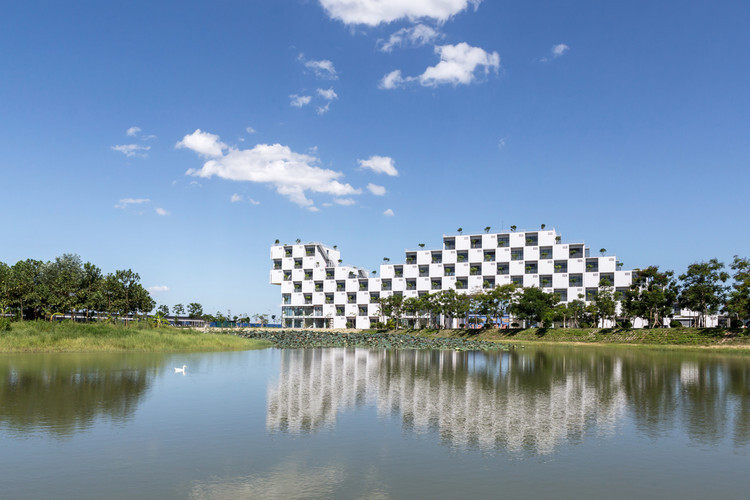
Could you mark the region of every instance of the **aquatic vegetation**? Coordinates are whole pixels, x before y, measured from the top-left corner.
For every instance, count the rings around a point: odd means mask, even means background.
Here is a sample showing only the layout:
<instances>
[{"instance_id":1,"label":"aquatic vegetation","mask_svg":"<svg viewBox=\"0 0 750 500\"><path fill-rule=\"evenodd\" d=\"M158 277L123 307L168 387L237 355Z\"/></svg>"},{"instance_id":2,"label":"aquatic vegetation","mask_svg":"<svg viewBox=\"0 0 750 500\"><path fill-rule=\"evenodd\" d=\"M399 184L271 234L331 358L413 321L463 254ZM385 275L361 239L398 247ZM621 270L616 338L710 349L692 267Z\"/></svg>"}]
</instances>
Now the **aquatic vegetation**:
<instances>
[{"instance_id":1,"label":"aquatic vegetation","mask_svg":"<svg viewBox=\"0 0 750 500\"><path fill-rule=\"evenodd\" d=\"M507 350L507 346L495 342L474 340L458 338L428 338L405 334L368 332L356 333L295 330L244 330L237 332L231 332L236 335L251 339L262 340L272 343L274 347L281 348L351 347L397 349L412 349L467 350Z\"/></svg>"}]
</instances>

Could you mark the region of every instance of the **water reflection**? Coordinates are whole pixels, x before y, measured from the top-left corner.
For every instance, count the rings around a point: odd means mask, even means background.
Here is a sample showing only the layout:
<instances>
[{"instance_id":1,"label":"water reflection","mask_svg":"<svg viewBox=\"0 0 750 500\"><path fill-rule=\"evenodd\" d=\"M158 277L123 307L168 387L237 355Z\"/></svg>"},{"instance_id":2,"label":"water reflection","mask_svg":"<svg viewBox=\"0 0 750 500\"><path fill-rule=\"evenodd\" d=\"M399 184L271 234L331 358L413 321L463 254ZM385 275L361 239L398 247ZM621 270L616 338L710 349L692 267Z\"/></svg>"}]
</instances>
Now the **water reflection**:
<instances>
[{"instance_id":1,"label":"water reflection","mask_svg":"<svg viewBox=\"0 0 750 500\"><path fill-rule=\"evenodd\" d=\"M540 454L551 454L562 442L578 443L587 432L614 433L626 415L630 415L639 431L655 439L675 429L683 429L690 439L703 443L715 443L727 437L737 446L747 445L750 432L750 399L748 391L750 364L745 358L711 357L701 353L665 353L631 350L547 349L489 353L438 351L373 351L362 349L322 349L283 351L278 383L269 388L266 425L270 432L307 433L334 426L341 411L373 404L381 416L399 415L405 428L418 433L436 432L444 443L459 448L503 449L513 452L525 450Z\"/></svg>"},{"instance_id":2,"label":"water reflection","mask_svg":"<svg viewBox=\"0 0 750 500\"><path fill-rule=\"evenodd\" d=\"M138 405L146 394L162 358L154 355L133 355L72 354L68 355L13 355L0 357L0 427L16 433L28 434L33 431L42 431L58 437L64 437L89 428L101 417L116 423L124 423L132 418Z\"/></svg>"}]
</instances>

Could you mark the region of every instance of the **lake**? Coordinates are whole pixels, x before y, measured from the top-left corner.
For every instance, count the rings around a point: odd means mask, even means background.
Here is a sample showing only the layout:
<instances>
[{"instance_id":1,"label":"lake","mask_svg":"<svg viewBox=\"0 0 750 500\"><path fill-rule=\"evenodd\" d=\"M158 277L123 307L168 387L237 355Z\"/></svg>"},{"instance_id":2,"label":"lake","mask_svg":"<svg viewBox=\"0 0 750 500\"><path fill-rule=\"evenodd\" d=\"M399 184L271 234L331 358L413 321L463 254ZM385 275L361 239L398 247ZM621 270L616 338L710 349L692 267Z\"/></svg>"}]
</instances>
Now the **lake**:
<instances>
[{"instance_id":1,"label":"lake","mask_svg":"<svg viewBox=\"0 0 750 500\"><path fill-rule=\"evenodd\" d=\"M0 354L0 498L34 498L427 498L745 498L750 487L750 357L686 351L659 351L634 348L530 347L503 352L408 351L352 349L268 350L204 354ZM173 370L187 364L185 375Z\"/></svg>"}]
</instances>

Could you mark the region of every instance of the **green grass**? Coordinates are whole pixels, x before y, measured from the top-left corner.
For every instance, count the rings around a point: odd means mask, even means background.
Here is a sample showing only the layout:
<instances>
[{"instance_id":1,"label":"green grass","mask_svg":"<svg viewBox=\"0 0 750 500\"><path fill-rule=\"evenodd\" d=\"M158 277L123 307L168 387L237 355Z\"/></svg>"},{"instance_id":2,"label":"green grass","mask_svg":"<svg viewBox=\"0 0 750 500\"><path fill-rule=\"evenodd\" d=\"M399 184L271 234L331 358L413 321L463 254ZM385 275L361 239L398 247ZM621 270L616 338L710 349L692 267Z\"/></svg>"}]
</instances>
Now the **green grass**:
<instances>
[{"instance_id":1,"label":"green grass","mask_svg":"<svg viewBox=\"0 0 750 500\"><path fill-rule=\"evenodd\" d=\"M140 325L125 326L100 323L83 324L67 322L28 321L13 323L10 331L0 331L0 353L21 352L189 352L245 350L269 347L270 343L228 335L205 333L194 330L178 329L169 327L153 328Z\"/></svg>"},{"instance_id":2,"label":"green grass","mask_svg":"<svg viewBox=\"0 0 750 500\"><path fill-rule=\"evenodd\" d=\"M750 348L750 337L747 330L732 330L709 328L645 329L561 329L527 328L529 329L487 330L411 330L407 332L414 335L432 337L457 337L481 340L497 341L505 343L519 342L572 343L633 345L659 346L729 348Z\"/></svg>"}]
</instances>

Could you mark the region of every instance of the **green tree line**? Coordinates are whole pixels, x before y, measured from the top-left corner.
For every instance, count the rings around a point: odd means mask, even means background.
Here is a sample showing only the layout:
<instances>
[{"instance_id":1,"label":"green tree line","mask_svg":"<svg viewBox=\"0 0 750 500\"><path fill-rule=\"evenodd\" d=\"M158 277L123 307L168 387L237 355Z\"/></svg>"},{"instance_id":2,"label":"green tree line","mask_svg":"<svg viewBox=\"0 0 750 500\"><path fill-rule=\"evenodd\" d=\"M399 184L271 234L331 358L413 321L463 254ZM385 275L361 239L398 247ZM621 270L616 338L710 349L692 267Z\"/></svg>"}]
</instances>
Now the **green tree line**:
<instances>
[{"instance_id":1,"label":"green tree line","mask_svg":"<svg viewBox=\"0 0 750 500\"><path fill-rule=\"evenodd\" d=\"M33 259L26 259L11 265L0 262L0 314L10 314L19 319L50 319L56 314L84 313L86 317L116 317L148 313L156 305L148 292L140 283L140 276L130 269L104 274L99 267L89 262L84 263L77 254L65 254L52 261L45 262Z\"/></svg>"},{"instance_id":2,"label":"green tree line","mask_svg":"<svg viewBox=\"0 0 750 500\"><path fill-rule=\"evenodd\" d=\"M566 303L560 302L560 296L534 287L523 288L509 284L465 294L458 293L451 289L431 294L406 298L396 294L379 299L382 323L398 328L404 317L413 318L415 328L424 326L433 328L448 327L457 319L459 324L482 323L488 326L508 314L515 322L524 322L528 325L550 326L554 324L571 328L596 326L604 321L629 326L637 318L646 319L649 327L671 326L665 321L674 315L675 308L687 309L696 313L694 326L705 326L708 316L723 312L737 325L750 320L750 260L736 256L729 267L735 274L727 272L724 264L715 259L690 265L686 272L676 277L673 271L660 271L657 265L633 271L632 285L624 292L616 291L610 282L603 280L594 294L586 302L583 295ZM732 286L726 285L731 276L733 280Z\"/></svg>"}]
</instances>

